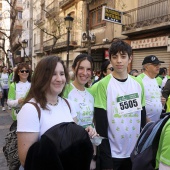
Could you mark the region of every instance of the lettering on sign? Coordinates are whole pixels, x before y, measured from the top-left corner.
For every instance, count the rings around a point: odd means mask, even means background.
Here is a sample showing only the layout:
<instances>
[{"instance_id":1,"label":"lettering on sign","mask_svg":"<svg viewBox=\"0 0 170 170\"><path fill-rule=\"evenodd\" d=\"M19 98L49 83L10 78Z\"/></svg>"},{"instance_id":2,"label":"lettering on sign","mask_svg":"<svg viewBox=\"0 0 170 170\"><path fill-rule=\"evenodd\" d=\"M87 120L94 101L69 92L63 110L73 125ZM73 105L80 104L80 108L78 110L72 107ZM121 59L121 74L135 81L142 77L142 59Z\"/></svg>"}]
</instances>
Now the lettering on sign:
<instances>
[{"instance_id":1,"label":"lettering on sign","mask_svg":"<svg viewBox=\"0 0 170 170\"><path fill-rule=\"evenodd\" d=\"M122 12L116 10L111 8L109 8L105 6L103 6L102 9L102 20L103 20L116 23L119 24L123 24L121 23L122 21Z\"/></svg>"},{"instance_id":2,"label":"lettering on sign","mask_svg":"<svg viewBox=\"0 0 170 170\"><path fill-rule=\"evenodd\" d=\"M167 36L163 36L161 37L157 37L153 38L143 39L139 40L131 41L131 45L132 49L148 48L154 47L167 46L168 37Z\"/></svg>"}]
</instances>

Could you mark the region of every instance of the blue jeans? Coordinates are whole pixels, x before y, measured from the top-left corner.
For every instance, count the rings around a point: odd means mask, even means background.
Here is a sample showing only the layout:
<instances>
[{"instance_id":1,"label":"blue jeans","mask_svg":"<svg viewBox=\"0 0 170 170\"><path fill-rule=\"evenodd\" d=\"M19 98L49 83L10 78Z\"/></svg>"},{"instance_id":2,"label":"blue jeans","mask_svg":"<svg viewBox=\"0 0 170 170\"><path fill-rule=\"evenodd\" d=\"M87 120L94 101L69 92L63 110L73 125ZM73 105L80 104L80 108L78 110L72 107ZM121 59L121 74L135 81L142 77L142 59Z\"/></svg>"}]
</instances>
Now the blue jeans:
<instances>
[{"instance_id":1,"label":"blue jeans","mask_svg":"<svg viewBox=\"0 0 170 170\"><path fill-rule=\"evenodd\" d=\"M8 96L8 89L2 89L2 93L1 104L3 108L4 106L5 98L7 102Z\"/></svg>"}]
</instances>

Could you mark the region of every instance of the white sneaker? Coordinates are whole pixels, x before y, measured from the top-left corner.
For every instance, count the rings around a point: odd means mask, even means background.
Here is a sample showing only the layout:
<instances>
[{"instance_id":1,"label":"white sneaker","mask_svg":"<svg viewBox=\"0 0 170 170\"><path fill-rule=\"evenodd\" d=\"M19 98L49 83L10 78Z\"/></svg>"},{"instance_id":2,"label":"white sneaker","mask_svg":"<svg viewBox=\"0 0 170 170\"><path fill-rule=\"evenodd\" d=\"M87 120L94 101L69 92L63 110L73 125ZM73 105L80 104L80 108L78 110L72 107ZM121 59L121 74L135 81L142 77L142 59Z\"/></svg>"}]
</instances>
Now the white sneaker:
<instances>
[{"instance_id":1,"label":"white sneaker","mask_svg":"<svg viewBox=\"0 0 170 170\"><path fill-rule=\"evenodd\" d=\"M8 110L11 110L11 107L8 106Z\"/></svg>"},{"instance_id":2,"label":"white sneaker","mask_svg":"<svg viewBox=\"0 0 170 170\"><path fill-rule=\"evenodd\" d=\"M5 111L5 107L2 107L2 111Z\"/></svg>"}]
</instances>

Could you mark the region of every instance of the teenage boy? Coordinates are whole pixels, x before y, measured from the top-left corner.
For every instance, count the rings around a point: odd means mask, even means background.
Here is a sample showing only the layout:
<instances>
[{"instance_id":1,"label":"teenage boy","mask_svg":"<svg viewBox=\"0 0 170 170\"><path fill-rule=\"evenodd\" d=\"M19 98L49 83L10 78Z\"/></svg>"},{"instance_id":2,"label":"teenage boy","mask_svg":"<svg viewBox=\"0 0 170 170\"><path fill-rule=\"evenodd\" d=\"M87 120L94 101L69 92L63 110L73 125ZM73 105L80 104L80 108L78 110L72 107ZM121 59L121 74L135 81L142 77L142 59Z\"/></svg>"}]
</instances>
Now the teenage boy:
<instances>
[{"instance_id":1,"label":"teenage boy","mask_svg":"<svg viewBox=\"0 0 170 170\"><path fill-rule=\"evenodd\" d=\"M112 41L109 51L109 55L110 61L114 69L114 71L100 81L97 88L97 92L95 98L95 111L94 116L96 124L96 131L102 136L106 138L102 142L99 146L100 158L100 165L102 170L131 170L131 164L130 155L134 147L141 130L141 126L144 126L146 122L146 114L144 106L145 105L144 96L144 91L141 83L137 81L135 77L128 75L127 70L128 65L132 59L132 50L129 44L128 44L122 40L117 39Z\"/></svg>"}]
</instances>

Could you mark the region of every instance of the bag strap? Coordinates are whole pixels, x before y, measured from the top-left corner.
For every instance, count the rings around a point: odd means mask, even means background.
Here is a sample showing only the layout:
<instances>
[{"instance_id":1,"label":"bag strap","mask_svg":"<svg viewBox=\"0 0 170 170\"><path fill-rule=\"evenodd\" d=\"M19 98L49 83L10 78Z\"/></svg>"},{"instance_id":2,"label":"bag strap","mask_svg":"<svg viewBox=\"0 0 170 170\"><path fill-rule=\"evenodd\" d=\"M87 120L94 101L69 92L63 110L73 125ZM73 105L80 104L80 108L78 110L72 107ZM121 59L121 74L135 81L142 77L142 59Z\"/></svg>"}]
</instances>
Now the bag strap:
<instances>
[{"instance_id":1,"label":"bag strap","mask_svg":"<svg viewBox=\"0 0 170 170\"><path fill-rule=\"evenodd\" d=\"M40 120L41 114L41 112L39 106L38 107L37 103L33 102L26 102L29 103L35 106L36 109L38 113L39 120Z\"/></svg>"},{"instance_id":2,"label":"bag strap","mask_svg":"<svg viewBox=\"0 0 170 170\"><path fill-rule=\"evenodd\" d=\"M63 98L68 106L71 113L71 108L69 103L67 99Z\"/></svg>"}]
</instances>

